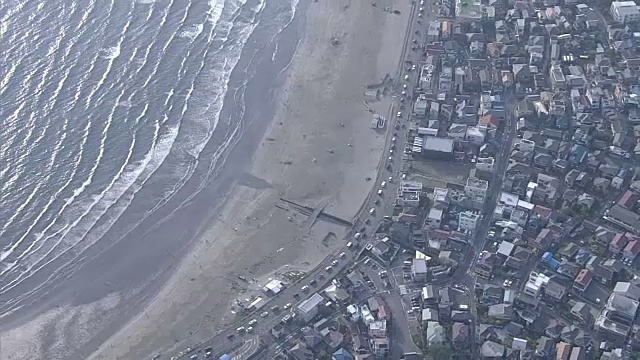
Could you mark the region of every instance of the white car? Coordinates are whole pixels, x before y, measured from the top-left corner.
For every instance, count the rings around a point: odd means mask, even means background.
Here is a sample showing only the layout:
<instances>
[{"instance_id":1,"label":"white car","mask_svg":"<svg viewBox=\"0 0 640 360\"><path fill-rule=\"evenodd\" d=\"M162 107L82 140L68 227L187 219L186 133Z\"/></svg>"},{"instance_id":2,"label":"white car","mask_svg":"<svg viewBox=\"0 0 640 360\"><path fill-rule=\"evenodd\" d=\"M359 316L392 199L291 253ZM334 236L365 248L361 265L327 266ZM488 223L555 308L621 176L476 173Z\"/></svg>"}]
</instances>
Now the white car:
<instances>
[{"instance_id":1,"label":"white car","mask_svg":"<svg viewBox=\"0 0 640 360\"><path fill-rule=\"evenodd\" d=\"M256 324L257 322L257 320L255 319L251 319L253 320L250 320L248 324L251 326Z\"/></svg>"},{"instance_id":2,"label":"white car","mask_svg":"<svg viewBox=\"0 0 640 360\"><path fill-rule=\"evenodd\" d=\"M339 263L338 260L333 260L331 264L334 266L335 266Z\"/></svg>"},{"instance_id":3,"label":"white car","mask_svg":"<svg viewBox=\"0 0 640 360\"><path fill-rule=\"evenodd\" d=\"M397 113L397 117L400 118L402 117L402 112L400 111L398 112Z\"/></svg>"},{"instance_id":4,"label":"white car","mask_svg":"<svg viewBox=\"0 0 640 360\"><path fill-rule=\"evenodd\" d=\"M288 304L284 305L284 309L286 310L292 307L292 304L290 303L286 303Z\"/></svg>"},{"instance_id":5,"label":"white car","mask_svg":"<svg viewBox=\"0 0 640 360\"><path fill-rule=\"evenodd\" d=\"M408 81L410 79L409 75L405 75L404 78L405 81Z\"/></svg>"},{"instance_id":6,"label":"white car","mask_svg":"<svg viewBox=\"0 0 640 360\"><path fill-rule=\"evenodd\" d=\"M309 286L305 285L303 286L302 286L301 290L305 292L309 290Z\"/></svg>"},{"instance_id":7,"label":"white car","mask_svg":"<svg viewBox=\"0 0 640 360\"><path fill-rule=\"evenodd\" d=\"M386 187L386 182L384 181L382 182L381 183L381 187L384 188Z\"/></svg>"},{"instance_id":8,"label":"white car","mask_svg":"<svg viewBox=\"0 0 640 360\"><path fill-rule=\"evenodd\" d=\"M246 330L247 333L251 333L253 331L253 327L248 327Z\"/></svg>"},{"instance_id":9,"label":"white car","mask_svg":"<svg viewBox=\"0 0 640 360\"><path fill-rule=\"evenodd\" d=\"M241 326L242 327L237 328L236 332L237 331L239 333L244 332L245 330L245 328Z\"/></svg>"},{"instance_id":10,"label":"white car","mask_svg":"<svg viewBox=\"0 0 640 360\"><path fill-rule=\"evenodd\" d=\"M375 213L375 208L371 208L369 212L370 215L374 215Z\"/></svg>"},{"instance_id":11,"label":"white car","mask_svg":"<svg viewBox=\"0 0 640 360\"><path fill-rule=\"evenodd\" d=\"M344 252L343 252L339 254L340 259L341 258L345 258L346 257L346 253Z\"/></svg>"},{"instance_id":12,"label":"white car","mask_svg":"<svg viewBox=\"0 0 640 360\"><path fill-rule=\"evenodd\" d=\"M269 314L269 312L265 311L266 312L262 312L260 316L263 317L263 318L268 316Z\"/></svg>"}]
</instances>

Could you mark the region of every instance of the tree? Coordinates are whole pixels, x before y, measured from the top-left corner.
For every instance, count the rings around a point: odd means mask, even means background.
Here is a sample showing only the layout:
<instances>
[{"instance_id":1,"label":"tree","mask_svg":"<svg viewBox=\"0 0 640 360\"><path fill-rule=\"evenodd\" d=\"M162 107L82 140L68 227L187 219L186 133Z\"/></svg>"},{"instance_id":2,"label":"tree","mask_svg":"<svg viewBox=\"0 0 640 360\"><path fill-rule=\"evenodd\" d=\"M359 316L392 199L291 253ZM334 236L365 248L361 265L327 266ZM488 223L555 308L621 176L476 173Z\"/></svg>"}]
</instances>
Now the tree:
<instances>
[{"instance_id":1,"label":"tree","mask_svg":"<svg viewBox=\"0 0 640 360\"><path fill-rule=\"evenodd\" d=\"M443 345L433 345L428 348L427 353L428 359L433 360L448 360L451 358L452 350L449 345L441 344Z\"/></svg>"}]
</instances>

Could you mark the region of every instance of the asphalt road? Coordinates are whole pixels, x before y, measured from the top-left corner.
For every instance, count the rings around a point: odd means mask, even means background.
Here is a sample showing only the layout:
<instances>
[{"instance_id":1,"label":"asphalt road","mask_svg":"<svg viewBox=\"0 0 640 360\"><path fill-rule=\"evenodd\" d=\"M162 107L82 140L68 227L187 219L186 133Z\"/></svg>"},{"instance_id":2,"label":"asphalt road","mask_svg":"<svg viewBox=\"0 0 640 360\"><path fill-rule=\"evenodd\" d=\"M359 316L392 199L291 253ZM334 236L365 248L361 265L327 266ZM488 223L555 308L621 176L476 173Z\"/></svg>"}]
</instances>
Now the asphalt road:
<instances>
[{"instance_id":1,"label":"asphalt road","mask_svg":"<svg viewBox=\"0 0 640 360\"><path fill-rule=\"evenodd\" d=\"M273 326L277 323L301 301L324 288L346 267L353 262L360 251L354 248L348 249L346 243L354 240L352 235L364 228L363 234L370 236L384 216L391 213L396 196L406 133L407 112L403 111L403 117L396 116L401 104L399 97L388 118L385 145L374 187L356 217L353 230L345 241L345 245L341 250L329 256L302 280L285 289L272 298L268 298L264 306L253 313L249 314L222 331L212 338L193 346L193 351L182 355L174 354L175 358L187 358L190 353L212 346L214 355L236 348L243 349L232 353L235 359L244 359L251 355L250 349L257 350L260 338L270 348L277 346L276 340L268 334ZM421 33L426 27L426 22L417 23L416 3L411 6L409 25L406 32L402 58L396 76L399 95L403 85L407 84L407 94L414 94L419 75L418 71L408 71L405 67L405 61L410 60L415 64L419 63L420 57L419 52L411 49L412 36L419 27ZM248 328L248 322L253 319L257 320L251 333L239 332L235 330L241 326ZM377 195L383 181L387 183L381 196ZM325 269L335 260L338 262L329 271ZM275 314L269 309L276 307L282 310ZM270 312L265 318L259 316L264 310ZM310 286L308 291L301 291L304 285ZM289 310L282 309L288 304L292 304ZM313 287L309 283L315 279L317 283ZM409 80L405 82L403 79L405 75L409 75ZM369 214L371 208L375 208L374 214ZM344 258L337 256L344 251ZM411 99L406 99L407 104L411 103ZM396 149L391 153L392 146ZM390 164L391 172L387 169Z\"/></svg>"}]
</instances>

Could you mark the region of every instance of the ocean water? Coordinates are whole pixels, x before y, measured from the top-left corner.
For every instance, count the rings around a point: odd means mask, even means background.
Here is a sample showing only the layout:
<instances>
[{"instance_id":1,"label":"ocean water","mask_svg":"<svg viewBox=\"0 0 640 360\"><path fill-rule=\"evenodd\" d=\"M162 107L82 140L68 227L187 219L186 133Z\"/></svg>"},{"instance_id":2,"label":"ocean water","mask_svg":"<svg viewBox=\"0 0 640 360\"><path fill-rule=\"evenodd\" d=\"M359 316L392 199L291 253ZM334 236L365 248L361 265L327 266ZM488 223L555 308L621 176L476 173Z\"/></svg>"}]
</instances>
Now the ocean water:
<instances>
[{"instance_id":1,"label":"ocean water","mask_svg":"<svg viewBox=\"0 0 640 360\"><path fill-rule=\"evenodd\" d=\"M0 317L43 298L60 280L73 278L92 248L106 248L136 232L145 233L139 226L158 213L168 214L192 201L212 181L246 128L244 92L253 75L250 70L251 56L261 49L273 48L268 60L275 62L278 48L276 38L294 19L297 0L5 0L0 4ZM240 84L233 87L234 110L222 116L232 73L242 74ZM250 41L257 30L261 41ZM250 59L240 62L243 55Z\"/></svg>"}]
</instances>

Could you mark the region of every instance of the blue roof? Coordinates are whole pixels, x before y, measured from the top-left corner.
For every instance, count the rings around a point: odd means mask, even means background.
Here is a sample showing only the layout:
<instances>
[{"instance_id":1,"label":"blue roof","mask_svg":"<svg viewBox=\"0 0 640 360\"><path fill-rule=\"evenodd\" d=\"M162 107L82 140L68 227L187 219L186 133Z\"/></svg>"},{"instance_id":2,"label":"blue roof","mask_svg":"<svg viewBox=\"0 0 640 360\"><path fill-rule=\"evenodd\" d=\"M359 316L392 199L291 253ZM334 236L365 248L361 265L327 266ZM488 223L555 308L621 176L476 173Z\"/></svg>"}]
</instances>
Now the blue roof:
<instances>
[{"instance_id":1,"label":"blue roof","mask_svg":"<svg viewBox=\"0 0 640 360\"><path fill-rule=\"evenodd\" d=\"M226 354L222 355L219 359L220 360L230 360L232 359L230 355Z\"/></svg>"},{"instance_id":2,"label":"blue roof","mask_svg":"<svg viewBox=\"0 0 640 360\"><path fill-rule=\"evenodd\" d=\"M333 353L333 360L354 360L354 357L350 352L343 348L339 348L336 352Z\"/></svg>"}]
</instances>

